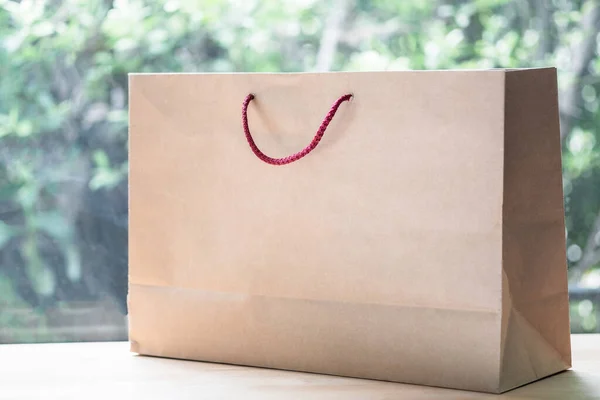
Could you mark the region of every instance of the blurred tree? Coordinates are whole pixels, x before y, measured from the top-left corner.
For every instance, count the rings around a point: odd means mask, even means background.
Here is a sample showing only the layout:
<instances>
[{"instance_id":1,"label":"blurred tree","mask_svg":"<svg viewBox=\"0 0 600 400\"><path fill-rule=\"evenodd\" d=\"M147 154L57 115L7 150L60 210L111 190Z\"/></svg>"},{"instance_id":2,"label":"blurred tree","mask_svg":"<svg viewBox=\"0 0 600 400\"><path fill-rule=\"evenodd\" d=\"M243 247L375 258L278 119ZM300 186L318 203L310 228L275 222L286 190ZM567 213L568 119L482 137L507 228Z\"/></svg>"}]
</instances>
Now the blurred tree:
<instances>
[{"instance_id":1,"label":"blurred tree","mask_svg":"<svg viewBox=\"0 0 600 400\"><path fill-rule=\"evenodd\" d=\"M0 0L0 211L0 284L13 289L0 293L0 303L25 302L42 310L60 301L93 300L107 294L116 297L125 308L127 264L127 74L131 72L183 72L378 70L558 66L559 74L569 264L572 284L600 285L600 170L599 123L600 59L597 46L600 29L600 6L595 0L437 0L432 2L383 0L288 0L276 2L253 0L113 0ZM587 330L599 329L588 318L592 313L586 304Z\"/></svg>"}]
</instances>

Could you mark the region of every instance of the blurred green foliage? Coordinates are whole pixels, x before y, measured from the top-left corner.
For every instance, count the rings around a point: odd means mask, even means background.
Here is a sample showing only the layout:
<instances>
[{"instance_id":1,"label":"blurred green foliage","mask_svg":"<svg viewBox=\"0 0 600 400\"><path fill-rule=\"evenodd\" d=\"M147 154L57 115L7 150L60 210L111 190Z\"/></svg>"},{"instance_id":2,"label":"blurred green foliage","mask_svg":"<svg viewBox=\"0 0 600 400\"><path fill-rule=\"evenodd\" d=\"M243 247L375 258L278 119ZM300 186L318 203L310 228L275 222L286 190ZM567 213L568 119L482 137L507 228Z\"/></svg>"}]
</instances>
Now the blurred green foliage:
<instances>
[{"instance_id":1,"label":"blurred green foliage","mask_svg":"<svg viewBox=\"0 0 600 400\"><path fill-rule=\"evenodd\" d=\"M559 69L568 247L572 284L600 287L593 274L600 265L600 166L599 123L600 61L597 38L600 31L600 12L596 1L540 0L443 0L431 1L409 0L284 0L165 0L0 0L0 241L0 281L2 288L0 304L29 304L41 310L61 300L91 298L105 292L124 300L124 284L104 281L91 259L100 259L108 270L120 269L118 277L126 275L126 240L107 241L127 225L127 73L132 72L206 72L484 68L518 68L554 65ZM587 319L577 329L589 331L599 329L587 302L573 307Z\"/></svg>"}]
</instances>

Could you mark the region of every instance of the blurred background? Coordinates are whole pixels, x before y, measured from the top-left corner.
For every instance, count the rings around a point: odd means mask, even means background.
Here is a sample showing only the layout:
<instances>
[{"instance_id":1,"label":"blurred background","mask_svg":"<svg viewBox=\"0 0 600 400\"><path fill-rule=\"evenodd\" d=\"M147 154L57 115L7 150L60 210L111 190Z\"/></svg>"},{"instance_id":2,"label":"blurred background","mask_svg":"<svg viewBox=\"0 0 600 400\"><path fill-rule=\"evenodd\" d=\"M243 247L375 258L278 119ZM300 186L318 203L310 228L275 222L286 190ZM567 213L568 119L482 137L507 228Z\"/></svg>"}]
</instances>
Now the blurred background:
<instances>
[{"instance_id":1,"label":"blurred background","mask_svg":"<svg viewBox=\"0 0 600 400\"><path fill-rule=\"evenodd\" d=\"M126 339L127 243L127 76L128 72L340 71L557 66L559 73L560 103L572 326L572 332L600 332L600 91L600 5L598 1L554 0L401 0L292 0L280 1L258 0L0 0L0 343Z\"/></svg>"}]
</instances>

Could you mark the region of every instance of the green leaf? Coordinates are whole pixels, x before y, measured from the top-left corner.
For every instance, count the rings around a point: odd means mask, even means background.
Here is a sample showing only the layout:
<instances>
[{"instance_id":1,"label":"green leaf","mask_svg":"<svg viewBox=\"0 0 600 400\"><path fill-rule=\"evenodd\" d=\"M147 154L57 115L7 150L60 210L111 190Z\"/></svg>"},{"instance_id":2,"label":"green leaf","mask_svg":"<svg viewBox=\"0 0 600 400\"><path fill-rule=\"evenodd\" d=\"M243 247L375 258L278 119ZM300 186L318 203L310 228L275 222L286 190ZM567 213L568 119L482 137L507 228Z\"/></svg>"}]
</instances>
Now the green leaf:
<instances>
[{"instance_id":1,"label":"green leaf","mask_svg":"<svg viewBox=\"0 0 600 400\"><path fill-rule=\"evenodd\" d=\"M78 282L81 278L82 271L81 262L81 258L78 250L76 246L69 242L64 250L66 261L66 274L69 279L73 282Z\"/></svg>"},{"instance_id":2,"label":"green leaf","mask_svg":"<svg viewBox=\"0 0 600 400\"><path fill-rule=\"evenodd\" d=\"M35 214L32 219L34 227L44 231L57 240L66 240L71 238L72 230L68 220L61 214L57 211L49 211Z\"/></svg>"},{"instance_id":3,"label":"green leaf","mask_svg":"<svg viewBox=\"0 0 600 400\"><path fill-rule=\"evenodd\" d=\"M16 131L16 135L19 137L27 137L31 135L33 131L33 124L32 122L28 120L24 120L17 124Z\"/></svg>"},{"instance_id":4,"label":"green leaf","mask_svg":"<svg viewBox=\"0 0 600 400\"><path fill-rule=\"evenodd\" d=\"M52 23L48 21L42 21L42 22L35 24L32 28L31 32L34 36L41 37L52 35L55 31L54 27Z\"/></svg>"},{"instance_id":5,"label":"green leaf","mask_svg":"<svg viewBox=\"0 0 600 400\"><path fill-rule=\"evenodd\" d=\"M36 292L43 296L49 296L53 294L56 287L56 278L54 273L45 263L41 257L35 235L29 235L22 245L22 253L26 261L27 261L26 266L27 273Z\"/></svg>"},{"instance_id":6,"label":"green leaf","mask_svg":"<svg viewBox=\"0 0 600 400\"><path fill-rule=\"evenodd\" d=\"M19 118L19 109L16 107L14 107L10 109L8 116L7 125L12 126L16 126L18 122Z\"/></svg>"},{"instance_id":7,"label":"green leaf","mask_svg":"<svg viewBox=\"0 0 600 400\"><path fill-rule=\"evenodd\" d=\"M122 171L109 169L99 169L94 175L90 181L89 185L90 189L95 190L106 187L110 189L116 186L122 180L124 175Z\"/></svg>"},{"instance_id":8,"label":"green leaf","mask_svg":"<svg viewBox=\"0 0 600 400\"><path fill-rule=\"evenodd\" d=\"M18 231L14 228L7 224L2 221L0 221L0 249L2 249L7 242L15 236Z\"/></svg>"},{"instance_id":9,"label":"green leaf","mask_svg":"<svg viewBox=\"0 0 600 400\"><path fill-rule=\"evenodd\" d=\"M110 167L110 162L105 152L100 150L96 150L93 154L93 159L96 166L96 167L101 168L106 168Z\"/></svg>"},{"instance_id":10,"label":"green leaf","mask_svg":"<svg viewBox=\"0 0 600 400\"><path fill-rule=\"evenodd\" d=\"M107 120L111 122L118 123L124 123L128 121L128 114L126 110L111 110L107 115Z\"/></svg>"},{"instance_id":11,"label":"green leaf","mask_svg":"<svg viewBox=\"0 0 600 400\"><path fill-rule=\"evenodd\" d=\"M25 209L31 209L36 202L38 198L38 190L37 186L33 184L24 185L19 188L17 194L17 200L20 205Z\"/></svg>"}]
</instances>

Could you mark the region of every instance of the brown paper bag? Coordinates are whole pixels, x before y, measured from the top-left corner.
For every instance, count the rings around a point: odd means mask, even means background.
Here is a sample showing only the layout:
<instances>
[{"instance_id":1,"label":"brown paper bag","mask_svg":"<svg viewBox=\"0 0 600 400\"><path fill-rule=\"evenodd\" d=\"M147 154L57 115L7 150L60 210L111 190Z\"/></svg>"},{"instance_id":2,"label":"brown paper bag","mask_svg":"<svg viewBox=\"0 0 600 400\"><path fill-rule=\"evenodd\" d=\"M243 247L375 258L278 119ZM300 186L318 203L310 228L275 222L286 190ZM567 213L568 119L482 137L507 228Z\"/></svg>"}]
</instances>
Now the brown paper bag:
<instances>
[{"instance_id":1,"label":"brown paper bag","mask_svg":"<svg viewBox=\"0 0 600 400\"><path fill-rule=\"evenodd\" d=\"M137 74L130 76L130 338L133 351L141 354L323 373L499 393L570 367L570 349L556 71L549 69L515 70L290 74ZM295 154L309 144L318 129L323 139L289 162L271 160ZM240 108L247 106L247 133Z\"/></svg>"}]
</instances>

